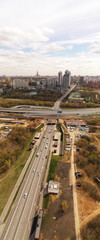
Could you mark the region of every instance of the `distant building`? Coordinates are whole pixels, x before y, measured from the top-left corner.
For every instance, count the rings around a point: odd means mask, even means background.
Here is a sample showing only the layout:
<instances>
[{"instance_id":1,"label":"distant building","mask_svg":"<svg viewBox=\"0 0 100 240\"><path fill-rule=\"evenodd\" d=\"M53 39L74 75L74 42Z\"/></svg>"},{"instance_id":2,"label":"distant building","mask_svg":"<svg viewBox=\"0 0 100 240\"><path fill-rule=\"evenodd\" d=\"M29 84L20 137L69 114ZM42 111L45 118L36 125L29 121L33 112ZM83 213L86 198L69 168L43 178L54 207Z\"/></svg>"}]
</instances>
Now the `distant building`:
<instances>
[{"instance_id":1,"label":"distant building","mask_svg":"<svg viewBox=\"0 0 100 240\"><path fill-rule=\"evenodd\" d=\"M61 70L58 74L58 86L61 86L62 84L62 74Z\"/></svg>"},{"instance_id":2,"label":"distant building","mask_svg":"<svg viewBox=\"0 0 100 240\"><path fill-rule=\"evenodd\" d=\"M56 79L54 77L53 82L53 86L56 86Z\"/></svg>"},{"instance_id":3,"label":"distant building","mask_svg":"<svg viewBox=\"0 0 100 240\"><path fill-rule=\"evenodd\" d=\"M82 84L84 83L84 78L85 77L81 76L80 77L79 83Z\"/></svg>"},{"instance_id":4,"label":"distant building","mask_svg":"<svg viewBox=\"0 0 100 240\"><path fill-rule=\"evenodd\" d=\"M47 85L50 86L51 82L50 84L50 79L47 79Z\"/></svg>"},{"instance_id":5,"label":"distant building","mask_svg":"<svg viewBox=\"0 0 100 240\"><path fill-rule=\"evenodd\" d=\"M95 88L100 88L100 81L92 81L94 80L90 81L92 80L88 81L88 87Z\"/></svg>"},{"instance_id":6,"label":"distant building","mask_svg":"<svg viewBox=\"0 0 100 240\"><path fill-rule=\"evenodd\" d=\"M27 79L23 79L15 78L17 79L13 79L12 84L12 86L14 89L19 88L28 88L29 86L29 80Z\"/></svg>"},{"instance_id":7,"label":"distant building","mask_svg":"<svg viewBox=\"0 0 100 240\"><path fill-rule=\"evenodd\" d=\"M71 79L71 73L67 70L66 70L64 75L63 78L63 88L66 89L69 87L70 87Z\"/></svg>"},{"instance_id":8,"label":"distant building","mask_svg":"<svg viewBox=\"0 0 100 240\"><path fill-rule=\"evenodd\" d=\"M36 88L40 88L40 80L37 80L36 83Z\"/></svg>"},{"instance_id":9,"label":"distant building","mask_svg":"<svg viewBox=\"0 0 100 240\"><path fill-rule=\"evenodd\" d=\"M42 84L45 88L46 83L45 79L42 80Z\"/></svg>"}]
</instances>

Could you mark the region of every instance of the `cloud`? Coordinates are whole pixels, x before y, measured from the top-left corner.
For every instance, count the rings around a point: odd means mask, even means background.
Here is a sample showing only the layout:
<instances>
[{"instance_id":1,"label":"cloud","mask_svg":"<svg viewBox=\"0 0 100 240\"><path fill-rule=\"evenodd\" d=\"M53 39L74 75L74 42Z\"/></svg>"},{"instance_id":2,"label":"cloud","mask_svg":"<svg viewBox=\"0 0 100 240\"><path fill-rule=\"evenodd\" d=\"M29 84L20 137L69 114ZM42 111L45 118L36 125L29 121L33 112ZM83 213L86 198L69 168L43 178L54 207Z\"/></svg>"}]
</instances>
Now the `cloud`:
<instances>
[{"instance_id":1,"label":"cloud","mask_svg":"<svg viewBox=\"0 0 100 240\"><path fill-rule=\"evenodd\" d=\"M89 46L89 54L100 54L100 42L97 44L93 44Z\"/></svg>"},{"instance_id":2,"label":"cloud","mask_svg":"<svg viewBox=\"0 0 100 240\"><path fill-rule=\"evenodd\" d=\"M60 70L65 71L63 70L68 69L74 74L100 74L100 62L99 58L100 50L100 4L98 0L86 0L82 1L78 0L64 0L60 1L56 0L39 0L35 1L31 0L30 1L26 0L1 0L0 3L0 68L0 74L27 74L25 75L35 74L38 68L40 70L40 74L56 74Z\"/></svg>"},{"instance_id":3,"label":"cloud","mask_svg":"<svg viewBox=\"0 0 100 240\"><path fill-rule=\"evenodd\" d=\"M5 28L0 29L0 46L8 47L12 48L17 47L23 48L21 47L31 47L34 42L35 44L35 45L42 42L47 42L49 41L48 32L50 36L51 31L53 34L53 30L52 30L48 28L42 29L38 27L33 27L31 31L29 32L21 31L20 29L12 28L5 27Z\"/></svg>"}]
</instances>

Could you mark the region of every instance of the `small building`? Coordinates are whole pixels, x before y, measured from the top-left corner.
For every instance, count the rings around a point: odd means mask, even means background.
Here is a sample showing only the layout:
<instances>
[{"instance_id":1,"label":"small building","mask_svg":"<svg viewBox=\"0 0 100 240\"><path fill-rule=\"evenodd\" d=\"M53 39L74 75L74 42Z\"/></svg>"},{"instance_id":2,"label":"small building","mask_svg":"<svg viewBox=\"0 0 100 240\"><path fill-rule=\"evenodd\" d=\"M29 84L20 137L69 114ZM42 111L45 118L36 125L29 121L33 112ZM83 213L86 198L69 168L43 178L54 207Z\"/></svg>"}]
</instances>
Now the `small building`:
<instances>
[{"instance_id":1,"label":"small building","mask_svg":"<svg viewBox=\"0 0 100 240\"><path fill-rule=\"evenodd\" d=\"M86 127L86 123L82 120L78 119L73 120L75 119L70 119L72 120L68 120L64 121L64 124L68 127L79 127L77 128L82 127Z\"/></svg>"},{"instance_id":2,"label":"small building","mask_svg":"<svg viewBox=\"0 0 100 240\"><path fill-rule=\"evenodd\" d=\"M14 89L19 88L28 88L29 86L29 79L23 79L15 78L17 79L13 79L12 84L12 85Z\"/></svg>"},{"instance_id":3,"label":"small building","mask_svg":"<svg viewBox=\"0 0 100 240\"><path fill-rule=\"evenodd\" d=\"M36 133L35 137L33 138L38 139L40 138L40 133Z\"/></svg>"},{"instance_id":4,"label":"small building","mask_svg":"<svg viewBox=\"0 0 100 240\"><path fill-rule=\"evenodd\" d=\"M58 134L56 132L53 138L54 141L58 141Z\"/></svg>"},{"instance_id":5,"label":"small building","mask_svg":"<svg viewBox=\"0 0 100 240\"><path fill-rule=\"evenodd\" d=\"M51 180L50 182L49 180L48 189L48 193L51 194L49 193L58 194L59 192L59 182L55 182Z\"/></svg>"}]
</instances>

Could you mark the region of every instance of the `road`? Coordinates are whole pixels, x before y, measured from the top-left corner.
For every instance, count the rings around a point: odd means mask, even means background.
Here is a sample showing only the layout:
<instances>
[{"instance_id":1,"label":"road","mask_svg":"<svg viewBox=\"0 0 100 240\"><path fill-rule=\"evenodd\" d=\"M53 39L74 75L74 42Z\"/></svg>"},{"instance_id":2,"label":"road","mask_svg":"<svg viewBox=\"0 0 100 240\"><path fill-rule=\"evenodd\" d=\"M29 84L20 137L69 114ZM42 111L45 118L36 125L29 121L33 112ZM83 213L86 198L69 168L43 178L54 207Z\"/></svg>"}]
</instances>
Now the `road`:
<instances>
[{"instance_id":1,"label":"road","mask_svg":"<svg viewBox=\"0 0 100 240\"><path fill-rule=\"evenodd\" d=\"M77 194L76 187L75 176L74 161L74 133L70 133L70 134L72 138L72 143L71 158L71 168L72 178L73 194L73 199L74 211L75 223L76 239L77 240L81 240L80 235L80 225L79 220L78 205Z\"/></svg>"},{"instance_id":2,"label":"road","mask_svg":"<svg viewBox=\"0 0 100 240\"><path fill-rule=\"evenodd\" d=\"M57 110L50 110L52 109L48 110L49 109L45 110L46 109L38 110L24 109L20 108L22 109L6 109L0 108L0 112L7 113L18 113L22 114L21 113L28 117L28 116L44 118L48 117L59 118L63 118L67 116L68 115L81 115L79 116L85 115L89 115L100 114L100 109L99 107L97 108L88 108L72 109L67 109L62 110L62 113L57 113Z\"/></svg>"},{"instance_id":3,"label":"road","mask_svg":"<svg viewBox=\"0 0 100 240\"><path fill-rule=\"evenodd\" d=\"M59 110L60 108L60 104L63 99L68 96L71 91L76 87L76 83L74 86L73 84L70 88L70 89L67 90L63 96L56 101L52 109L55 110Z\"/></svg>"},{"instance_id":4,"label":"road","mask_svg":"<svg viewBox=\"0 0 100 240\"><path fill-rule=\"evenodd\" d=\"M46 157L49 153L49 149L51 144L53 133L54 126L53 125L51 131L51 126L47 126L45 133L45 138L42 138L41 142L29 168L23 183L19 192L17 198L11 211L5 226L3 233L1 237L1 240L28 240L29 238L32 224L35 213L37 203L41 189L41 185L43 180L44 175L44 171L46 167L47 159ZM27 193L27 197L25 200L24 195L26 193ZM36 155L38 151L39 156L37 157ZM35 172L33 172L33 169L35 169Z\"/></svg>"}]
</instances>

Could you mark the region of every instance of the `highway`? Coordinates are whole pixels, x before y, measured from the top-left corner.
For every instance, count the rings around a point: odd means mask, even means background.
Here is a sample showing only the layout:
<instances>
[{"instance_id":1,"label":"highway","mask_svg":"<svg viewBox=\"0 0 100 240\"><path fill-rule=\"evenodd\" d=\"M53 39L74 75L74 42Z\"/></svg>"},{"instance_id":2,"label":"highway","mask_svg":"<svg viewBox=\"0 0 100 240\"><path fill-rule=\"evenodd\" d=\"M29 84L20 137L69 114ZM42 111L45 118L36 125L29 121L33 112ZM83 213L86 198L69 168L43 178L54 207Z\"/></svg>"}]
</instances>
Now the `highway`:
<instances>
[{"instance_id":1,"label":"highway","mask_svg":"<svg viewBox=\"0 0 100 240\"><path fill-rule=\"evenodd\" d=\"M49 151L53 135L54 126L52 126L52 131L50 125L48 125L45 130L44 137L42 137L41 141L36 153L32 160L32 162L28 170L16 200L12 209L10 213L3 232L1 238L1 240L28 240L30 236L31 228L33 220L35 215L36 207L38 201L42 183L46 166L47 160L46 156L49 154ZM25 193L27 193L27 198L23 198ZM37 155L38 152L38 157Z\"/></svg>"},{"instance_id":2,"label":"highway","mask_svg":"<svg viewBox=\"0 0 100 240\"><path fill-rule=\"evenodd\" d=\"M100 107L96 108L84 108L74 109L76 108L72 109L63 109L61 114L57 113L57 110L51 110L53 109L48 110L47 108L47 110L43 109L39 110L25 109L21 108L19 109L3 109L5 108L0 109L0 112L7 113L18 113L22 114L21 113L25 115L25 116L40 117L45 118L51 116L49 117L54 117L61 118L66 117L68 115L87 115L100 114Z\"/></svg>"}]
</instances>

